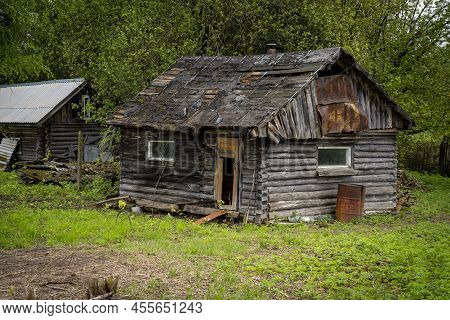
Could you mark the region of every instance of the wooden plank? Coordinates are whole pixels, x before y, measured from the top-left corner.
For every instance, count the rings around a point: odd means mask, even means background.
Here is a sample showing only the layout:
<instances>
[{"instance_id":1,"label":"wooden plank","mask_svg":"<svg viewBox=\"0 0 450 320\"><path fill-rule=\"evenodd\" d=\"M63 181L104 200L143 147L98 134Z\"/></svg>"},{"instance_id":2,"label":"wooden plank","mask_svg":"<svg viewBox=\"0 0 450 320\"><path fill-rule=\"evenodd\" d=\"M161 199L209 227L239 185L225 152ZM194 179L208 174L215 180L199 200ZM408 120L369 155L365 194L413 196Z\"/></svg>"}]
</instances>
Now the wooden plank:
<instances>
[{"instance_id":1,"label":"wooden plank","mask_svg":"<svg viewBox=\"0 0 450 320\"><path fill-rule=\"evenodd\" d=\"M267 131L268 136L271 140L277 144L279 143L281 139L281 135L277 128L276 127L272 122L269 122L267 126L268 130Z\"/></svg>"},{"instance_id":2,"label":"wooden plank","mask_svg":"<svg viewBox=\"0 0 450 320\"><path fill-rule=\"evenodd\" d=\"M265 125L261 126L259 126L258 129L259 137L267 137L267 126Z\"/></svg>"},{"instance_id":3,"label":"wooden plank","mask_svg":"<svg viewBox=\"0 0 450 320\"><path fill-rule=\"evenodd\" d=\"M318 135L318 123L316 111L313 105L312 100L310 87L308 85L305 90L306 101L309 118L309 122L311 134L311 137L314 138L320 137L320 132Z\"/></svg>"},{"instance_id":4,"label":"wooden plank","mask_svg":"<svg viewBox=\"0 0 450 320\"><path fill-rule=\"evenodd\" d=\"M387 129L391 129L393 127L392 114L392 108L390 106L386 106L386 127Z\"/></svg>"},{"instance_id":5,"label":"wooden plank","mask_svg":"<svg viewBox=\"0 0 450 320\"><path fill-rule=\"evenodd\" d=\"M299 104L300 108L299 107L299 111L301 111L301 116L302 122L304 125L304 139L310 139L313 137L311 128L310 123L310 117L308 109L307 100L306 96L305 91L302 91L301 96L301 104Z\"/></svg>"},{"instance_id":6,"label":"wooden plank","mask_svg":"<svg viewBox=\"0 0 450 320\"><path fill-rule=\"evenodd\" d=\"M279 134L285 139L287 139L287 135L285 130L279 118L279 116L275 116L273 120L274 125L278 131ZM269 124L271 123L270 121Z\"/></svg>"},{"instance_id":7,"label":"wooden plank","mask_svg":"<svg viewBox=\"0 0 450 320\"><path fill-rule=\"evenodd\" d=\"M227 213L227 211L225 210L217 210L207 216L202 218L195 221L194 224L200 225L204 223L208 222Z\"/></svg>"},{"instance_id":8,"label":"wooden plank","mask_svg":"<svg viewBox=\"0 0 450 320\"><path fill-rule=\"evenodd\" d=\"M310 90L313 107L313 109L315 116L316 133L317 137L320 137L322 135L321 128L321 124L319 120L319 115L317 110L318 102L316 94L316 90L315 81L312 81L310 85Z\"/></svg>"},{"instance_id":9,"label":"wooden plank","mask_svg":"<svg viewBox=\"0 0 450 320\"><path fill-rule=\"evenodd\" d=\"M291 139L293 136L293 135L289 119L287 113L286 107L281 110L280 118L285 129L287 137L287 139Z\"/></svg>"},{"instance_id":10,"label":"wooden plank","mask_svg":"<svg viewBox=\"0 0 450 320\"><path fill-rule=\"evenodd\" d=\"M296 139L298 139L298 132L296 127L296 123L294 118L292 104L288 104L286 107L286 113L289 123L291 131L292 137Z\"/></svg>"},{"instance_id":11,"label":"wooden plank","mask_svg":"<svg viewBox=\"0 0 450 320\"><path fill-rule=\"evenodd\" d=\"M251 137L255 138L258 137L258 129L256 128L254 128L250 130L250 133Z\"/></svg>"}]
</instances>

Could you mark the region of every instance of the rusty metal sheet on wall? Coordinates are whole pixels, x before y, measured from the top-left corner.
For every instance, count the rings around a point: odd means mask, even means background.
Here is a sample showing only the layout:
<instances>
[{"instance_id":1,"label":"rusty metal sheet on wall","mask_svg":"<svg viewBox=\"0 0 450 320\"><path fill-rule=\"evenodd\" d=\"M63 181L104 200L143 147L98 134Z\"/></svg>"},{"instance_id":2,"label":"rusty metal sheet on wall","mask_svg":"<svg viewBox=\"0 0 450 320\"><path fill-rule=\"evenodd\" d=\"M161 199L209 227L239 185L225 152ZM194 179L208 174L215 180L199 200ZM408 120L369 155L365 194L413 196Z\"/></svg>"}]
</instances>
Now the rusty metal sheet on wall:
<instances>
[{"instance_id":1,"label":"rusty metal sheet on wall","mask_svg":"<svg viewBox=\"0 0 450 320\"><path fill-rule=\"evenodd\" d=\"M367 130L368 128L368 122L367 117L362 109L353 103L333 103L335 104L321 105L317 106L322 119L322 134L325 135L330 133L353 132Z\"/></svg>"},{"instance_id":2,"label":"rusty metal sheet on wall","mask_svg":"<svg viewBox=\"0 0 450 320\"><path fill-rule=\"evenodd\" d=\"M316 87L317 103L320 105L324 105L336 103L348 102L352 102L357 101L356 96L356 91L352 83L351 78L347 75L343 74L341 75L337 75L320 77L316 79Z\"/></svg>"}]
</instances>

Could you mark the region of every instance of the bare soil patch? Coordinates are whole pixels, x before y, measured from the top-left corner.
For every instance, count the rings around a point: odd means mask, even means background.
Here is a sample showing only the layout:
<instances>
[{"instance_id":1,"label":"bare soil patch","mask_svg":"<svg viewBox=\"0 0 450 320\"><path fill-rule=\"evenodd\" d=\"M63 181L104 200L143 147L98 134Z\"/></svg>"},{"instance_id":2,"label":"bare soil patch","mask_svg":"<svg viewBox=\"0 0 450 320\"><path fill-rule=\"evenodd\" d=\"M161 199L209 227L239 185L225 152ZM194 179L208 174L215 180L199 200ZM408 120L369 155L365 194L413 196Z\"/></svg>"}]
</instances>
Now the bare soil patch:
<instances>
[{"instance_id":1,"label":"bare soil patch","mask_svg":"<svg viewBox=\"0 0 450 320\"><path fill-rule=\"evenodd\" d=\"M38 299L86 299L86 280L90 277L107 277L113 275L119 275L119 290L117 297L154 299L171 298L183 299L193 294L197 297L204 296L209 284L208 261L199 260L191 261L184 259L177 260L172 257L121 252L106 248L90 246L79 246L75 247L49 247L26 249L0 250L0 299L18 299L23 299L27 287L36 289Z\"/></svg>"}]
</instances>

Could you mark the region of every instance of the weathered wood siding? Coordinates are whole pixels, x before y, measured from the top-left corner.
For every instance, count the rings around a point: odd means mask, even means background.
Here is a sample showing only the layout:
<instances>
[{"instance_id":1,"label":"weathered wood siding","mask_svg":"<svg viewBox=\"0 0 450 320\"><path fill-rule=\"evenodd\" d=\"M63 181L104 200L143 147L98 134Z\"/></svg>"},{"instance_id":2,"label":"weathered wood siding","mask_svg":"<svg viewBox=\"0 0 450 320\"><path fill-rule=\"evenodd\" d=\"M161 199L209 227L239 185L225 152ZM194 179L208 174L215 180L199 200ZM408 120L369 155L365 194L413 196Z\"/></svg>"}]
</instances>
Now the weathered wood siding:
<instances>
[{"instance_id":1,"label":"weathered wood siding","mask_svg":"<svg viewBox=\"0 0 450 320\"><path fill-rule=\"evenodd\" d=\"M352 86L357 94L357 101L366 114L368 119L369 129L390 129L395 128L402 129L404 125L398 114L394 111L392 107L382 94L373 88L368 81L365 80L353 70L349 70L348 74L352 82Z\"/></svg>"},{"instance_id":2,"label":"weathered wood siding","mask_svg":"<svg viewBox=\"0 0 450 320\"><path fill-rule=\"evenodd\" d=\"M19 147L15 154L16 159L20 161L33 161L41 159L45 156L45 140L46 142L45 128L34 127L28 126L10 126L6 128L5 133L8 137L16 138L20 138Z\"/></svg>"},{"instance_id":3,"label":"weathered wood siding","mask_svg":"<svg viewBox=\"0 0 450 320\"><path fill-rule=\"evenodd\" d=\"M86 124L85 120L84 120L79 117L75 117L73 109L74 105L78 105L80 107L81 103L81 99L83 95L93 96L93 91L88 85L74 96L66 103L45 122L46 126L53 124L69 124L67 123L74 124ZM80 108L76 112L81 112Z\"/></svg>"},{"instance_id":4,"label":"weathered wood siding","mask_svg":"<svg viewBox=\"0 0 450 320\"><path fill-rule=\"evenodd\" d=\"M123 129L120 154L121 158L121 175L120 192L134 197L171 204L179 200L206 200L213 201L214 195L212 190L214 175L214 169L211 163L215 159L207 152L210 148L206 146L204 153L198 152L201 147L198 140L187 134L173 133L169 136L175 140L176 147L174 163L148 160L146 156L148 139L154 138L159 133L135 129Z\"/></svg>"},{"instance_id":5,"label":"weathered wood siding","mask_svg":"<svg viewBox=\"0 0 450 320\"><path fill-rule=\"evenodd\" d=\"M294 214L308 216L334 213L336 201L338 183L352 183L361 184L367 186L365 211L382 211L395 209L396 203L397 146L395 133L387 133L383 134L371 132L355 135L341 135L333 137L301 141L290 140L279 144L270 144L268 150L268 178L267 182L270 218L279 217L284 218ZM317 176L317 147L321 144L325 145L348 146L352 147L354 175L348 176Z\"/></svg>"},{"instance_id":6,"label":"weathered wood siding","mask_svg":"<svg viewBox=\"0 0 450 320\"><path fill-rule=\"evenodd\" d=\"M122 138L120 151L121 161L121 177L120 190L121 194L128 195L138 198L169 204L199 202L206 207L214 208L214 178L216 155L217 132L213 131L205 131L198 135L178 132L170 133L160 133L150 130L128 129L122 129ZM261 185L263 177L261 173L261 148L260 139L250 140L243 140L240 163L241 183L238 192L238 209L242 214L249 213L249 221L261 221L267 218L267 210L265 210L266 216L264 217L261 203L262 195ZM175 161L171 163L147 160L147 148L148 140L153 138L169 138L175 140Z\"/></svg>"},{"instance_id":7,"label":"weathered wood siding","mask_svg":"<svg viewBox=\"0 0 450 320\"><path fill-rule=\"evenodd\" d=\"M85 144L89 144L93 143L98 144L98 142L101 138L101 126L94 124L51 124L48 129L47 139L47 149L49 149L53 158L62 161L75 161L77 157L78 141L78 132L82 130Z\"/></svg>"},{"instance_id":8,"label":"weathered wood siding","mask_svg":"<svg viewBox=\"0 0 450 320\"><path fill-rule=\"evenodd\" d=\"M243 138L241 169L241 175L240 206L239 210L244 216L248 211L249 217L248 221L259 223L267 219L267 211L264 206L267 206L267 193L264 189L264 180L266 177L263 170L264 162L263 152L264 146L261 139L249 139Z\"/></svg>"},{"instance_id":9,"label":"weathered wood siding","mask_svg":"<svg viewBox=\"0 0 450 320\"><path fill-rule=\"evenodd\" d=\"M317 89L323 89L317 85L322 86L326 83L328 87L333 88L337 91L344 89L348 89L348 102L356 103L366 117L367 117L369 130L378 129L402 129L405 125L399 114L394 110L392 105L385 97L382 93L375 89L373 85L354 70L350 68L345 75L324 76L305 84L301 91L296 95L279 111L265 121L260 124L251 131L252 136L264 138L268 137L272 142L279 143L284 140L295 139L295 140L316 139L324 135L321 131L321 118L317 108L318 104ZM340 103L345 93L331 91L340 97Z\"/></svg>"}]
</instances>

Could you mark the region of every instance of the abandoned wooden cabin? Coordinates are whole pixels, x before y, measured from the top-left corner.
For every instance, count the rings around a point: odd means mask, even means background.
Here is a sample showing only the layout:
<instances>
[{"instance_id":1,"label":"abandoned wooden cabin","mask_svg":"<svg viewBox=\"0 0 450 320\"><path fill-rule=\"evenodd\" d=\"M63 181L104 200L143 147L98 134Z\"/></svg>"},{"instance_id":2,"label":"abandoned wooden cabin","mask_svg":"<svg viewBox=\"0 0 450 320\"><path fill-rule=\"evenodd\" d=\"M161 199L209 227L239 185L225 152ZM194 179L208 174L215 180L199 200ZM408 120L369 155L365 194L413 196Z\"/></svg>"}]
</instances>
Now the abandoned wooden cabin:
<instances>
[{"instance_id":1,"label":"abandoned wooden cabin","mask_svg":"<svg viewBox=\"0 0 450 320\"><path fill-rule=\"evenodd\" d=\"M78 78L8 85L0 85L0 139L3 146L0 145L0 162L4 162L12 157L20 161L33 161L42 159L49 156L58 161L66 161L75 160L77 155L78 130L83 132L85 145L84 152L84 157L86 161L98 159L99 154L98 143L101 137L100 133L101 129L99 125L85 122L90 115L86 106L93 92L86 80Z\"/></svg>"},{"instance_id":2,"label":"abandoned wooden cabin","mask_svg":"<svg viewBox=\"0 0 450 320\"><path fill-rule=\"evenodd\" d=\"M366 186L365 212L393 210L396 206L397 154L396 135L398 131L412 127L412 120L353 58L341 48L327 48L308 52L276 53L249 56L183 57L178 60L133 99L124 104L108 122L121 128L121 194L133 196L142 206L204 214L214 212L218 207L236 212L257 223L271 219L298 216L304 219L313 219L335 213L338 183L356 183Z\"/></svg>"}]
</instances>

